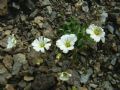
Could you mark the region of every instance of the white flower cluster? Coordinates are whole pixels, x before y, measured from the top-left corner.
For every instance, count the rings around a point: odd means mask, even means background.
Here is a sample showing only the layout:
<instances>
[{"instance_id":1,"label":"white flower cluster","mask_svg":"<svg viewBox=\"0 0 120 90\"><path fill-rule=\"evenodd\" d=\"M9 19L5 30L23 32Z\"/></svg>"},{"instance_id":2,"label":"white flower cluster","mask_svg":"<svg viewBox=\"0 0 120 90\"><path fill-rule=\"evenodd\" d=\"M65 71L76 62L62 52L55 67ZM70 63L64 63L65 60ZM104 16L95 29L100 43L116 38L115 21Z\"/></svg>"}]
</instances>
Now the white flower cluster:
<instances>
[{"instance_id":1,"label":"white flower cluster","mask_svg":"<svg viewBox=\"0 0 120 90\"><path fill-rule=\"evenodd\" d=\"M68 51L74 49L74 45L77 40L77 36L74 34L65 34L67 35L63 35L59 40L56 41L57 48L58 46L62 51L63 49L63 53L68 53ZM33 48L37 51L39 52L40 50L43 54L45 51L44 49L48 50L51 45L51 41L50 43L51 40L42 36L38 37L40 38L34 40L32 44Z\"/></svg>"},{"instance_id":2,"label":"white flower cluster","mask_svg":"<svg viewBox=\"0 0 120 90\"><path fill-rule=\"evenodd\" d=\"M62 49L63 53L68 53L69 51L74 49L75 42L77 41L77 36L74 34L66 34L62 36L61 35L60 40L59 38L56 42L56 45L61 51ZM101 39L104 44L105 40L105 34L104 30L100 27L97 26L93 24L92 24L86 29L86 33L89 34L90 34L90 36L95 42L99 42ZM40 52L45 53L45 50L49 50L49 49L51 45L51 39L49 39L43 36L41 36L39 37L32 42L33 49L37 51L38 52ZM8 39L7 49L8 49L12 48L16 45L17 41L14 35L15 34L11 35Z\"/></svg>"}]
</instances>

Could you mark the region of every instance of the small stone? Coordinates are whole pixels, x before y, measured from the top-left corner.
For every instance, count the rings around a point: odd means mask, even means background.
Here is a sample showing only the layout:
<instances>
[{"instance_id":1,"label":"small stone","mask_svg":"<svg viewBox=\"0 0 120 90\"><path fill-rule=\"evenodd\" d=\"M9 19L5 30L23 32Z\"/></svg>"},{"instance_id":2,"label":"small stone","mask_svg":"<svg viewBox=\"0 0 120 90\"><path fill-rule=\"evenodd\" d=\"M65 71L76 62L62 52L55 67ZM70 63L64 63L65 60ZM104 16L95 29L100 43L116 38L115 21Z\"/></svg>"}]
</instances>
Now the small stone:
<instances>
[{"instance_id":1,"label":"small stone","mask_svg":"<svg viewBox=\"0 0 120 90\"><path fill-rule=\"evenodd\" d=\"M50 15L52 12L52 7L51 6L47 6L48 12Z\"/></svg>"},{"instance_id":2,"label":"small stone","mask_svg":"<svg viewBox=\"0 0 120 90\"><path fill-rule=\"evenodd\" d=\"M103 88L107 89L108 90L113 90L113 88L110 82L108 81L104 81L103 84Z\"/></svg>"},{"instance_id":3,"label":"small stone","mask_svg":"<svg viewBox=\"0 0 120 90\"><path fill-rule=\"evenodd\" d=\"M0 75L0 83L1 85L5 85L7 83L7 79L6 81L5 77Z\"/></svg>"},{"instance_id":4,"label":"small stone","mask_svg":"<svg viewBox=\"0 0 120 90\"><path fill-rule=\"evenodd\" d=\"M89 10L88 3L85 1L84 1L82 6L82 10L87 13L88 11L89 13Z\"/></svg>"},{"instance_id":5,"label":"small stone","mask_svg":"<svg viewBox=\"0 0 120 90\"><path fill-rule=\"evenodd\" d=\"M48 28L46 28L48 29L43 31L43 35L49 38L55 38L55 31L52 31L54 30L50 27Z\"/></svg>"},{"instance_id":6,"label":"small stone","mask_svg":"<svg viewBox=\"0 0 120 90\"><path fill-rule=\"evenodd\" d=\"M80 8L83 3L83 0L79 0L75 5L76 8Z\"/></svg>"},{"instance_id":7,"label":"small stone","mask_svg":"<svg viewBox=\"0 0 120 90\"><path fill-rule=\"evenodd\" d=\"M36 8L30 15L29 17L34 18L39 12L38 8L37 10Z\"/></svg>"},{"instance_id":8,"label":"small stone","mask_svg":"<svg viewBox=\"0 0 120 90\"><path fill-rule=\"evenodd\" d=\"M61 70L61 68L59 67L52 67L51 71L54 72L60 72Z\"/></svg>"},{"instance_id":9,"label":"small stone","mask_svg":"<svg viewBox=\"0 0 120 90\"><path fill-rule=\"evenodd\" d=\"M36 57L33 61L34 66L35 65L39 65L43 63L43 59L39 57L37 59Z\"/></svg>"},{"instance_id":10,"label":"small stone","mask_svg":"<svg viewBox=\"0 0 120 90\"><path fill-rule=\"evenodd\" d=\"M3 33L6 35L10 35L11 33L11 31L9 30L7 30Z\"/></svg>"},{"instance_id":11,"label":"small stone","mask_svg":"<svg viewBox=\"0 0 120 90\"><path fill-rule=\"evenodd\" d=\"M115 57L113 57L111 63L113 65L115 65L117 60L117 58Z\"/></svg>"},{"instance_id":12,"label":"small stone","mask_svg":"<svg viewBox=\"0 0 120 90\"><path fill-rule=\"evenodd\" d=\"M26 64L27 63L26 56L24 54L18 53L20 54L13 55L14 64L12 70L12 74L14 75L18 74L18 73L20 70L22 65Z\"/></svg>"},{"instance_id":13,"label":"small stone","mask_svg":"<svg viewBox=\"0 0 120 90\"><path fill-rule=\"evenodd\" d=\"M101 73L98 74L99 77L103 76L103 72Z\"/></svg>"},{"instance_id":14,"label":"small stone","mask_svg":"<svg viewBox=\"0 0 120 90\"><path fill-rule=\"evenodd\" d=\"M107 25L107 28L109 32L113 34L114 32L114 27L110 25Z\"/></svg>"},{"instance_id":15,"label":"small stone","mask_svg":"<svg viewBox=\"0 0 120 90\"><path fill-rule=\"evenodd\" d=\"M8 55L6 55L3 60L4 65L10 70L12 69L13 59L12 61L12 56Z\"/></svg>"},{"instance_id":16,"label":"small stone","mask_svg":"<svg viewBox=\"0 0 120 90\"><path fill-rule=\"evenodd\" d=\"M4 28L0 27L0 31L3 31L3 29Z\"/></svg>"},{"instance_id":17,"label":"small stone","mask_svg":"<svg viewBox=\"0 0 120 90\"><path fill-rule=\"evenodd\" d=\"M69 5L67 6L66 15L68 15L72 14L72 12L71 5Z\"/></svg>"},{"instance_id":18,"label":"small stone","mask_svg":"<svg viewBox=\"0 0 120 90\"><path fill-rule=\"evenodd\" d=\"M80 82L86 84L88 81L93 72L93 70L91 68L87 70L87 74L82 74L80 80Z\"/></svg>"},{"instance_id":19,"label":"small stone","mask_svg":"<svg viewBox=\"0 0 120 90\"><path fill-rule=\"evenodd\" d=\"M100 72L100 63L98 62L94 65L94 69L98 72Z\"/></svg>"},{"instance_id":20,"label":"small stone","mask_svg":"<svg viewBox=\"0 0 120 90\"><path fill-rule=\"evenodd\" d=\"M14 86L10 84L7 84L5 88L5 90L15 90Z\"/></svg>"},{"instance_id":21,"label":"small stone","mask_svg":"<svg viewBox=\"0 0 120 90\"><path fill-rule=\"evenodd\" d=\"M71 72L72 77L70 77L70 79L66 82L70 85L73 85L79 87L80 85L80 77L79 72L78 72L75 70L69 70L70 74Z\"/></svg>"},{"instance_id":22,"label":"small stone","mask_svg":"<svg viewBox=\"0 0 120 90\"><path fill-rule=\"evenodd\" d=\"M8 27L4 27L5 30L9 30L13 29L13 26L11 25L6 26Z\"/></svg>"},{"instance_id":23,"label":"small stone","mask_svg":"<svg viewBox=\"0 0 120 90\"><path fill-rule=\"evenodd\" d=\"M120 16L118 16L116 20L117 20L117 24L119 24L120 26Z\"/></svg>"},{"instance_id":24,"label":"small stone","mask_svg":"<svg viewBox=\"0 0 120 90\"><path fill-rule=\"evenodd\" d=\"M88 90L87 87L81 87L80 90Z\"/></svg>"},{"instance_id":25,"label":"small stone","mask_svg":"<svg viewBox=\"0 0 120 90\"><path fill-rule=\"evenodd\" d=\"M21 21L25 21L26 20L26 16L25 15L21 15Z\"/></svg>"},{"instance_id":26,"label":"small stone","mask_svg":"<svg viewBox=\"0 0 120 90\"><path fill-rule=\"evenodd\" d=\"M112 43L112 50L116 52L117 52L118 49L116 43Z\"/></svg>"},{"instance_id":27,"label":"small stone","mask_svg":"<svg viewBox=\"0 0 120 90\"><path fill-rule=\"evenodd\" d=\"M19 54L13 55L14 62L18 62L22 64L26 64L27 60L26 62L26 56L24 54L20 53Z\"/></svg>"},{"instance_id":28,"label":"small stone","mask_svg":"<svg viewBox=\"0 0 120 90\"><path fill-rule=\"evenodd\" d=\"M14 2L12 3L12 7L17 8L15 9L20 9L20 6L18 5Z\"/></svg>"},{"instance_id":29,"label":"small stone","mask_svg":"<svg viewBox=\"0 0 120 90\"><path fill-rule=\"evenodd\" d=\"M39 69L40 73L41 72L47 73L48 71L48 67L44 66L40 66Z\"/></svg>"},{"instance_id":30,"label":"small stone","mask_svg":"<svg viewBox=\"0 0 120 90\"><path fill-rule=\"evenodd\" d=\"M7 72L6 68L1 64L0 65L0 74L3 74Z\"/></svg>"},{"instance_id":31,"label":"small stone","mask_svg":"<svg viewBox=\"0 0 120 90\"><path fill-rule=\"evenodd\" d=\"M30 81L34 80L34 77L30 76L24 76L24 80L26 81Z\"/></svg>"},{"instance_id":32,"label":"small stone","mask_svg":"<svg viewBox=\"0 0 120 90\"><path fill-rule=\"evenodd\" d=\"M119 30L116 30L115 33L118 37L120 39L119 35L120 37L120 27Z\"/></svg>"},{"instance_id":33,"label":"small stone","mask_svg":"<svg viewBox=\"0 0 120 90\"><path fill-rule=\"evenodd\" d=\"M95 88L97 88L98 85L94 84L90 84L89 83L90 87Z\"/></svg>"},{"instance_id":34,"label":"small stone","mask_svg":"<svg viewBox=\"0 0 120 90\"><path fill-rule=\"evenodd\" d=\"M38 16L34 18L33 25L36 24L41 28L43 27L43 24L44 18L40 16Z\"/></svg>"},{"instance_id":35,"label":"small stone","mask_svg":"<svg viewBox=\"0 0 120 90\"><path fill-rule=\"evenodd\" d=\"M3 16L7 14L8 12L7 8L8 6L7 5L8 1L6 0L0 0L0 16Z\"/></svg>"},{"instance_id":36,"label":"small stone","mask_svg":"<svg viewBox=\"0 0 120 90\"><path fill-rule=\"evenodd\" d=\"M113 66L111 64L110 66L109 64L108 69L113 70Z\"/></svg>"},{"instance_id":37,"label":"small stone","mask_svg":"<svg viewBox=\"0 0 120 90\"><path fill-rule=\"evenodd\" d=\"M0 46L1 46L5 48L7 45L7 37L6 37L1 40L0 41Z\"/></svg>"},{"instance_id":38,"label":"small stone","mask_svg":"<svg viewBox=\"0 0 120 90\"><path fill-rule=\"evenodd\" d=\"M23 89L26 90L31 90L31 83L30 83Z\"/></svg>"},{"instance_id":39,"label":"small stone","mask_svg":"<svg viewBox=\"0 0 120 90\"><path fill-rule=\"evenodd\" d=\"M26 81L23 80L19 82L18 85L18 86L22 88L26 87L26 83L27 85Z\"/></svg>"},{"instance_id":40,"label":"small stone","mask_svg":"<svg viewBox=\"0 0 120 90\"><path fill-rule=\"evenodd\" d=\"M114 40L112 39L116 36L112 34L108 34L109 41L110 40Z\"/></svg>"}]
</instances>

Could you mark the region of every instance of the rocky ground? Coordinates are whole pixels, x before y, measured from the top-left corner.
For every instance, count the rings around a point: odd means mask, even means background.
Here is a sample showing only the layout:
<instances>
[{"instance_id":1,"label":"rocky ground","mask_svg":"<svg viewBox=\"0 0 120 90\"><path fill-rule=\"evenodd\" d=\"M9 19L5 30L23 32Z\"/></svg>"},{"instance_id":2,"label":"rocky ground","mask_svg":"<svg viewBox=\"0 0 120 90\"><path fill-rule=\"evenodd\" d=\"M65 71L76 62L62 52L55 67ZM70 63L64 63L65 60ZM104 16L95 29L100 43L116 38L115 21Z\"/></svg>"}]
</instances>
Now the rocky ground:
<instances>
[{"instance_id":1,"label":"rocky ground","mask_svg":"<svg viewBox=\"0 0 120 90\"><path fill-rule=\"evenodd\" d=\"M120 90L120 1L118 0L0 0L0 90ZM72 51L67 54L66 55L59 51L61 54L61 58L58 60L56 51L53 46L49 51L48 50L45 54L39 53L32 49L31 44L34 39L41 35L45 36L52 39L54 44L59 35L57 33L59 29L69 17L71 17L73 16L81 23L90 23L88 22L94 23L98 25L103 26L106 33L106 39L105 44L99 43L93 48L89 48L84 50L78 49L78 52L76 54L76 59L73 55ZM17 46L10 50L6 50L7 43L7 39L11 33L15 35L18 41ZM67 81L63 82L58 79L58 73L63 71L67 71L71 73L72 77ZM104 9L108 15L105 22L106 23L101 23L101 13ZM84 1L84 3L81 2Z\"/></svg>"}]
</instances>

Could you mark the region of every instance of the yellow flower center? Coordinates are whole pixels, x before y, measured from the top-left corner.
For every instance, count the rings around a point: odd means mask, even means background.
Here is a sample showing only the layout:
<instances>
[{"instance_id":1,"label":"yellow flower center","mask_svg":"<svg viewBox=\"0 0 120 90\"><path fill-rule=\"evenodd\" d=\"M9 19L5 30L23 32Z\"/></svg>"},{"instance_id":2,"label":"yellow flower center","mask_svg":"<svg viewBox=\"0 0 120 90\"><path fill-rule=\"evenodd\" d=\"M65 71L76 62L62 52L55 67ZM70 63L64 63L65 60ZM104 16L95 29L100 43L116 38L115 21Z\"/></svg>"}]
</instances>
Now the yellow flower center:
<instances>
[{"instance_id":1,"label":"yellow flower center","mask_svg":"<svg viewBox=\"0 0 120 90\"><path fill-rule=\"evenodd\" d=\"M100 35L102 32L101 28L96 27L94 30L95 35Z\"/></svg>"},{"instance_id":2,"label":"yellow flower center","mask_svg":"<svg viewBox=\"0 0 120 90\"><path fill-rule=\"evenodd\" d=\"M40 43L39 47L40 45L40 49L41 48L45 47L45 43L43 42L41 43Z\"/></svg>"},{"instance_id":3,"label":"yellow flower center","mask_svg":"<svg viewBox=\"0 0 120 90\"><path fill-rule=\"evenodd\" d=\"M71 45L69 40L68 39L65 43L65 45L66 47L70 47Z\"/></svg>"}]
</instances>

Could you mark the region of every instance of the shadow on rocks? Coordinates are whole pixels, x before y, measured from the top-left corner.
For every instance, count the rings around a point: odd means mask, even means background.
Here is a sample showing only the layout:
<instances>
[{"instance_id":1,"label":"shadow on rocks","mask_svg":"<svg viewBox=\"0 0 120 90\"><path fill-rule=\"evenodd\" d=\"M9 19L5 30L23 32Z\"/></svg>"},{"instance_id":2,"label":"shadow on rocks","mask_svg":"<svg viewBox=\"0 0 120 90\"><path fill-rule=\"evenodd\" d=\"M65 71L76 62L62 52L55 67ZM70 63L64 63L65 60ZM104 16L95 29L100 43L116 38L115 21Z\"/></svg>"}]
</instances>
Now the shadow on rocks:
<instances>
[{"instance_id":1,"label":"shadow on rocks","mask_svg":"<svg viewBox=\"0 0 120 90\"><path fill-rule=\"evenodd\" d=\"M56 82L56 81L55 77L54 77L50 75L42 74L38 74L32 84L32 90L55 90Z\"/></svg>"}]
</instances>

